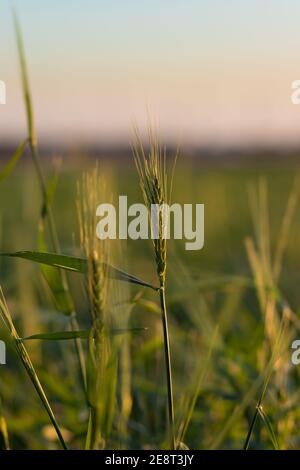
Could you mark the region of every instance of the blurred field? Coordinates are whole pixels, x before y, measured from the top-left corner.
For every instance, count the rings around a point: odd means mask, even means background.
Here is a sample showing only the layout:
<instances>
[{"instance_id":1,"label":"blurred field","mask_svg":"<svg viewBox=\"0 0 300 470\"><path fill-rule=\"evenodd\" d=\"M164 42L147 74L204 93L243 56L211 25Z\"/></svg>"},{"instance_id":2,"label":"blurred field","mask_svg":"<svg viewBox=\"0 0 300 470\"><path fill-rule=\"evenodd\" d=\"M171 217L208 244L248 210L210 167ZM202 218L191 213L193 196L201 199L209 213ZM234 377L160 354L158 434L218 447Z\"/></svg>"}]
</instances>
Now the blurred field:
<instances>
[{"instance_id":1,"label":"blurred field","mask_svg":"<svg viewBox=\"0 0 300 470\"><path fill-rule=\"evenodd\" d=\"M174 374L175 416L179 432L193 400L195 405L183 442L190 448L243 448L270 359L276 348L274 339L280 331L268 332L266 313L259 301L261 285L254 283L245 246L245 238L259 234L268 238L272 261L274 255L287 202L298 170L297 166L265 167L245 166L232 168L198 165L181 156L176 169L173 194L173 202L205 203L205 248L198 252L186 252L182 241L169 242L167 295ZM160 317L155 293L123 284L127 297L134 299L129 321L132 326L145 326L149 330L129 337L126 352L120 353L117 399L112 433L107 444L107 448L161 448L166 438L165 381ZM280 277L276 284L294 315L287 328L286 341L277 362L271 365L272 373L264 401L264 407L270 427L258 416L249 447L268 449L273 448L271 428L276 436L278 448L300 448L299 429L299 369L290 362L290 342L299 337L300 255L298 244L300 236L299 207L297 205L288 238ZM87 424L87 411L80 381L72 342L35 342L26 344L68 443L73 448L82 448ZM26 375L21 368L5 329L0 329L0 337L8 340L7 365L1 367L0 395L2 400L2 411L7 421L11 446L20 449L57 448L55 435ZM60 331L67 328L67 318L55 311L39 267L27 261L2 258L0 262L0 281L18 328L23 336L45 331ZM1 253L37 249L37 232L41 203L38 185L30 162L19 163L12 175L0 184L0 235ZM78 227L76 211L76 182L92 163L83 160L81 166L72 167L63 163L53 204L63 254L79 254ZM122 241L117 266L152 283L156 282L151 241ZM122 164L110 161L109 166L115 195L127 194L130 203L142 201L133 162ZM268 221L258 210L254 226L251 217L248 193L260 186L268 190L269 238L266 229ZM81 276L70 273L69 278L81 326L88 325L88 309ZM282 318L281 302L270 294L275 317Z\"/></svg>"}]
</instances>

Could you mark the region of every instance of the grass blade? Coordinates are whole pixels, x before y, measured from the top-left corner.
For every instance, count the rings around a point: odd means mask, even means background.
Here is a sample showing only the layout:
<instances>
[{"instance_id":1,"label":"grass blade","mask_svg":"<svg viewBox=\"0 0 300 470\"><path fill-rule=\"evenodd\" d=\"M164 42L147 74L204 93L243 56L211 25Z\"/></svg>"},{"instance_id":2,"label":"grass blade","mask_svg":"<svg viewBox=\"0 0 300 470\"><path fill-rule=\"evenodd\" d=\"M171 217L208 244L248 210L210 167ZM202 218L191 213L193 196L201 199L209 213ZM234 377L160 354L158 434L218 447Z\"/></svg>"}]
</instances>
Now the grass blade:
<instances>
[{"instance_id":1,"label":"grass blade","mask_svg":"<svg viewBox=\"0 0 300 470\"><path fill-rule=\"evenodd\" d=\"M27 139L21 143L18 147L15 152L7 163L4 167L0 173L0 183L6 179L11 173L19 160L23 154L25 149L28 142L28 139Z\"/></svg>"},{"instance_id":2,"label":"grass blade","mask_svg":"<svg viewBox=\"0 0 300 470\"><path fill-rule=\"evenodd\" d=\"M280 329L277 336L277 340L268 366L262 388L258 399L253 417L250 424L249 428L244 445L243 449L248 451L253 431L257 420L257 418L263 409L263 403L272 375L274 371L274 365L280 354L282 349L282 344L285 339L284 337L286 326L286 319L284 315L281 321Z\"/></svg>"},{"instance_id":3,"label":"grass blade","mask_svg":"<svg viewBox=\"0 0 300 470\"><path fill-rule=\"evenodd\" d=\"M0 450L10 450L9 438L8 433L7 423L5 418L3 415L2 411L2 407L1 398L0 401Z\"/></svg>"},{"instance_id":4,"label":"grass blade","mask_svg":"<svg viewBox=\"0 0 300 470\"><path fill-rule=\"evenodd\" d=\"M51 207L49 201L48 193L42 168L38 149L36 132L35 127L32 102L27 69L24 46L21 29L17 15L14 10L13 13L17 46L19 58L22 86L27 119L29 145L33 163L37 176L43 201L43 211L47 218L49 225L49 230L51 238L52 246L55 252L59 253L60 249L55 222ZM75 345L77 353L84 391L86 387L86 377L84 353L81 349L80 341L75 340ZM75 311L73 311L70 316L70 324L72 329L78 329L77 315ZM63 270L61 273L61 279L65 291L69 291L68 280Z\"/></svg>"},{"instance_id":5,"label":"grass blade","mask_svg":"<svg viewBox=\"0 0 300 470\"><path fill-rule=\"evenodd\" d=\"M203 364L199 370L197 374L195 391L191 399L187 410L186 411L184 418L179 429L178 438L178 443L183 443L190 423L193 416L194 411L201 388L207 374L213 351L216 341L219 327L217 326L214 333L206 356Z\"/></svg>"},{"instance_id":6,"label":"grass blade","mask_svg":"<svg viewBox=\"0 0 300 470\"><path fill-rule=\"evenodd\" d=\"M71 295L67 285L64 281L62 275L62 271L55 267L44 264L41 264L41 271L44 278L49 288L52 300L54 305L57 310L67 316L71 316L74 311L74 303ZM45 235L44 216L42 216L39 225L39 245L38 247L40 252L48 252L47 247L45 239ZM44 205L42 211L46 210Z\"/></svg>"},{"instance_id":7,"label":"grass blade","mask_svg":"<svg viewBox=\"0 0 300 470\"><path fill-rule=\"evenodd\" d=\"M48 415L63 449L67 451L67 447L53 412L47 397L41 384L30 358L28 353L19 336L15 328L7 305L1 287L0 289L0 316L4 324L8 330L14 343L17 353L41 401Z\"/></svg>"},{"instance_id":8,"label":"grass blade","mask_svg":"<svg viewBox=\"0 0 300 470\"><path fill-rule=\"evenodd\" d=\"M272 423L264 410L262 406L260 406L258 410L259 414L263 421L268 431L274 450L279 450L279 446L277 438L273 429Z\"/></svg>"},{"instance_id":9,"label":"grass blade","mask_svg":"<svg viewBox=\"0 0 300 470\"><path fill-rule=\"evenodd\" d=\"M19 251L21 252L9 253L0 253L0 256L16 257L28 260L42 264L59 268L79 273L86 274L88 269L88 262L86 258L82 258L45 252L25 251ZM108 268L109 277L119 280L150 288L154 290L158 288L140 279L110 265Z\"/></svg>"},{"instance_id":10,"label":"grass blade","mask_svg":"<svg viewBox=\"0 0 300 470\"><path fill-rule=\"evenodd\" d=\"M88 339L90 332L87 330L80 330L76 331L57 332L53 333L40 333L32 335L27 337L21 338L22 341L35 340L47 340L51 341L64 340L72 340L77 338L84 339Z\"/></svg>"},{"instance_id":11,"label":"grass blade","mask_svg":"<svg viewBox=\"0 0 300 470\"><path fill-rule=\"evenodd\" d=\"M49 333L40 333L32 335L27 337L21 338L22 341L33 340L51 340L49 341L58 340L69 340L78 338L83 339L88 339L90 335L90 330L78 330L76 331L72 331ZM144 327L136 327L134 328L128 328L112 329L108 331L108 335L112 336L116 336L128 333L137 333L142 332L148 329Z\"/></svg>"},{"instance_id":12,"label":"grass blade","mask_svg":"<svg viewBox=\"0 0 300 470\"><path fill-rule=\"evenodd\" d=\"M32 101L30 91L25 54L20 25L16 12L13 12L16 37L19 56L20 70L21 71L22 87L27 117L28 131L31 146L32 145L36 145L36 136L33 115Z\"/></svg>"},{"instance_id":13,"label":"grass blade","mask_svg":"<svg viewBox=\"0 0 300 470\"><path fill-rule=\"evenodd\" d=\"M0 416L0 450L9 450L10 448L8 434L7 424L5 418L2 416Z\"/></svg>"}]
</instances>

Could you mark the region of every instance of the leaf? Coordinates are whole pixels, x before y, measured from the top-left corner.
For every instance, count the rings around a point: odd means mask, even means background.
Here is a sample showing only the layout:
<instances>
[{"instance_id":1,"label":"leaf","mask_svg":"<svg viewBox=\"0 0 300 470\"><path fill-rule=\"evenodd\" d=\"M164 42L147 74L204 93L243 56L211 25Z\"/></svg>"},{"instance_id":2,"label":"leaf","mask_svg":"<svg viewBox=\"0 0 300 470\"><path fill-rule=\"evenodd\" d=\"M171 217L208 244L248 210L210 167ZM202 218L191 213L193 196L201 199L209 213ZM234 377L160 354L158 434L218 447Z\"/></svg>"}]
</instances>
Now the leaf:
<instances>
[{"instance_id":1,"label":"leaf","mask_svg":"<svg viewBox=\"0 0 300 470\"><path fill-rule=\"evenodd\" d=\"M0 450L9 450L10 448L8 433L7 424L6 419L0 413Z\"/></svg>"},{"instance_id":2,"label":"leaf","mask_svg":"<svg viewBox=\"0 0 300 470\"><path fill-rule=\"evenodd\" d=\"M18 147L13 155L10 159L6 164L0 173L0 182L4 181L10 174L13 170L18 161L21 157L23 154L26 146L28 142L28 139L27 139L21 143Z\"/></svg>"},{"instance_id":3,"label":"leaf","mask_svg":"<svg viewBox=\"0 0 300 470\"><path fill-rule=\"evenodd\" d=\"M3 293L0 285L0 317L8 330L14 343L16 351L43 405L54 427L58 437L63 449L67 449L65 442L48 399L42 386L38 376L32 363L29 355L23 343L19 340L19 336L14 324Z\"/></svg>"},{"instance_id":4,"label":"leaf","mask_svg":"<svg viewBox=\"0 0 300 470\"><path fill-rule=\"evenodd\" d=\"M143 332L148 330L148 328L144 327L132 327L134 328L129 328L111 329L108 333L112 336L116 336L129 333L132 334Z\"/></svg>"},{"instance_id":5,"label":"leaf","mask_svg":"<svg viewBox=\"0 0 300 470\"><path fill-rule=\"evenodd\" d=\"M48 211L49 208L52 204L53 199L56 189L58 181L58 175L56 171L54 174L47 185L47 190L45 199L42 206L41 212L41 216L42 220L46 218Z\"/></svg>"},{"instance_id":6,"label":"leaf","mask_svg":"<svg viewBox=\"0 0 300 470\"><path fill-rule=\"evenodd\" d=\"M118 355L114 353L107 365L104 376L104 381L99 402L100 410L101 428L103 433L106 439L110 434L112 429L113 419L116 408L117 379L118 367Z\"/></svg>"},{"instance_id":7,"label":"leaf","mask_svg":"<svg viewBox=\"0 0 300 470\"><path fill-rule=\"evenodd\" d=\"M42 272L45 279L51 290L54 303L56 309L66 315L70 315L74 310L74 306L72 298L69 292L63 285L62 280L60 274L58 270L49 266L42 265Z\"/></svg>"},{"instance_id":8,"label":"leaf","mask_svg":"<svg viewBox=\"0 0 300 470\"><path fill-rule=\"evenodd\" d=\"M24 251L12 253L0 253L0 256L4 256L15 257L25 259L45 265L52 266L71 271L84 274L87 272L88 267L88 263L86 258L75 257L46 252ZM158 287L152 285L140 279L110 265L108 268L109 277L119 280L139 285L150 288L154 290L158 290Z\"/></svg>"},{"instance_id":9,"label":"leaf","mask_svg":"<svg viewBox=\"0 0 300 470\"><path fill-rule=\"evenodd\" d=\"M264 423L265 424L269 434L274 450L279 450L279 445L277 439L277 438L273 429L272 424L269 418L261 405L258 408L258 412Z\"/></svg>"},{"instance_id":10,"label":"leaf","mask_svg":"<svg viewBox=\"0 0 300 470\"><path fill-rule=\"evenodd\" d=\"M88 339L90 334L89 330L77 330L71 331L48 333L40 333L19 339L22 341L33 340L47 340L51 341L56 340L72 340L77 338L84 339ZM140 327L134 328L112 329L107 332L111 336L115 336L124 334L129 333L136 333L148 330L146 329L148 328Z\"/></svg>"},{"instance_id":11,"label":"leaf","mask_svg":"<svg viewBox=\"0 0 300 470\"><path fill-rule=\"evenodd\" d=\"M136 305L140 306L150 313L161 315L161 310L159 306L155 302L145 299L141 298L136 301L135 302Z\"/></svg>"},{"instance_id":12,"label":"leaf","mask_svg":"<svg viewBox=\"0 0 300 470\"><path fill-rule=\"evenodd\" d=\"M214 333L210 342L209 348L204 361L201 360L199 369L196 372L196 377L195 388L193 393L191 397L189 397L187 409L184 411L184 415L181 423L179 429L179 442L183 443L188 429L193 416L195 408L201 389L203 383L209 370L210 365L213 352L216 345L218 334L219 328L218 324L215 329Z\"/></svg>"},{"instance_id":13,"label":"leaf","mask_svg":"<svg viewBox=\"0 0 300 470\"><path fill-rule=\"evenodd\" d=\"M46 265L56 267L63 269L80 273L86 273L87 269L87 260L83 258L77 258L69 256L57 254L46 252L24 251L12 253L1 253L0 256L7 256L20 258Z\"/></svg>"},{"instance_id":14,"label":"leaf","mask_svg":"<svg viewBox=\"0 0 300 470\"><path fill-rule=\"evenodd\" d=\"M43 264L42 263L41 269L43 276L51 292L54 305L56 309L66 315L71 315L74 310L74 305L73 300L67 287L65 284L61 271L55 267ZM39 226L39 249L42 251L46 251L47 247L44 234L45 230L44 220L45 219L41 218Z\"/></svg>"},{"instance_id":15,"label":"leaf","mask_svg":"<svg viewBox=\"0 0 300 470\"><path fill-rule=\"evenodd\" d=\"M24 45L22 36L21 29L18 18L16 13L14 11L14 18L15 32L17 44L19 60L20 68L22 83L22 89L23 93L27 119L29 137L31 146L36 144L36 137L34 124L31 94L29 84L25 54Z\"/></svg>"},{"instance_id":16,"label":"leaf","mask_svg":"<svg viewBox=\"0 0 300 470\"><path fill-rule=\"evenodd\" d=\"M78 338L87 339L89 336L89 331L87 330L80 330L78 331L67 331L63 332L47 333L40 333L32 335L27 337L21 338L21 341L34 340L47 340L51 341L56 340L69 340Z\"/></svg>"}]
</instances>

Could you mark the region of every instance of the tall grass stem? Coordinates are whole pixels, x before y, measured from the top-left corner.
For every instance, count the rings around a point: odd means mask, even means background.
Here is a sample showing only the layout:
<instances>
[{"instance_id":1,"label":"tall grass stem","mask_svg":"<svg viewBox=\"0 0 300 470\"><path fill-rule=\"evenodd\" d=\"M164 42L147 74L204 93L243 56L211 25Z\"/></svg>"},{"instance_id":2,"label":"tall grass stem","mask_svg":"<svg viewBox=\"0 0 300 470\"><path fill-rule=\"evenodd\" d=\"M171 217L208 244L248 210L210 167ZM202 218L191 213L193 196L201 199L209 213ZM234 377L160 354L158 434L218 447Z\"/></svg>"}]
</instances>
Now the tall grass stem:
<instances>
[{"instance_id":1,"label":"tall grass stem","mask_svg":"<svg viewBox=\"0 0 300 470\"><path fill-rule=\"evenodd\" d=\"M30 151L39 182L43 200L43 204L47 213L49 224L49 230L52 244L56 253L60 254L60 247L54 218L51 206L48 200L47 188L42 169L38 148L31 94L30 89L25 54L24 45L18 18L14 11L14 20L17 43L19 58L22 81L22 84L27 120L29 144ZM84 390L86 390L86 377L84 353L79 338L75 342L76 351L78 358L79 364ZM79 330L76 318L76 313L75 311L71 313L70 326L73 331ZM64 289L69 292L68 280L64 271L60 271Z\"/></svg>"},{"instance_id":2,"label":"tall grass stem","mask_svg":"<svg viewBox=\"0 0 300 470\"><path fill-rule=\"evenodd\" d=\"M168 402L169 433L169 439L171 451L176 449L176 447L174 416L173 394L172 375L171 359L170 348L169 333L168 322L165 293L165 288L163 285L160 289L160 300L162 315L162 320L164 340L165 365L166 369L167 388Z\"/></svg>"}]
</instances>

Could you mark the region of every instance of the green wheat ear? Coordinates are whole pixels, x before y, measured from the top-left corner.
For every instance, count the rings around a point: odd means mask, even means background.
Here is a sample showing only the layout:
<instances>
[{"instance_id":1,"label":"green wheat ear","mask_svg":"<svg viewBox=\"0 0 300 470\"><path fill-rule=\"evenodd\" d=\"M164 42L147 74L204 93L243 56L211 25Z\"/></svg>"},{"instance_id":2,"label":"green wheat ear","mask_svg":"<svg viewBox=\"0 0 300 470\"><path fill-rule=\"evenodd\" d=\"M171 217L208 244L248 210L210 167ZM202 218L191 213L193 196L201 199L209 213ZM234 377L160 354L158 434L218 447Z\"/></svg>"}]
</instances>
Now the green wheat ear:
<instances>
[{"instance_id":1,"label":"green wheat ear","mask_svg":"<svg viewBox=\"0 0 300 470\"><path fill-rule=\"evenodd\" d=\"M109 406L109 402L114 395L115 380L116 372L115 363L112 359L112 352L111 343L106 332L109 327L108 309L109 297L109 284L108 267L110 259L108 240L100 240L96 235L96 208L101 200L105 197L105 180L99 173L98 165L93 171L84 175L78 185L77 207L80 231L80 241L81 247L87 258L88 264L86 279L86 289L91 319L91 324L89 340L89 352L87 366L87 392L90 411L89 426L86 444L86 449L96 450L105 448L106 438L109 434L115 405Z\"/></svg>"},{"instance_id":2,"label":"green wheat ear","mask_svg":"<svg viewBox=\"0 0 300 470\"><path fill-rule=\"evenodd\" d=\"M133 146L133 150L134 158L139 177L141 188L145 204L149 211L149 218L151 218L151 206L156 205L160 207L168 202L167 185L166 158L166 149L162 149L154 133L150 128L149 133L149 145L150 147L149 154L146 156L141 138L137 130L135 132L135 142ZM159 210L158 231L158 238L153 240L156 262L157 273L159 278L161 287L165 287L167 262L167 243L164 234L164 225L163 214Z\"/></svg>"},{"instance_id":3,"label":"green wheat ear","mask_svg":"<svg viewBox=\"0 0 300 470\"><path fill-rule=\"evenodd\" d=\"M145 204L148 209L149 220L152 224L152 214L151 209L153 205L161 207L170 202L171 192L171 188L168 194L168 183L166 161L166 147L162 148L153 129L149 125L149 152L146 154L140 134L137 128L134 129L135 133L135 139L132 146L134 158L139 177L140 184ZM167 221L163 210L158 209L158 237L153 239L155 257L157 274L160 282L160 288L159 292L162 317L162 323L164 339L164 345L167 387L169 427L169 443L170 449L176 449L176 444L174 418L173 392L172 377L171 359L168 322L165 291L167 266L167 241L165 235ZM170 182L172 186L173 175Z\"/></svg>"}]
</instances>

